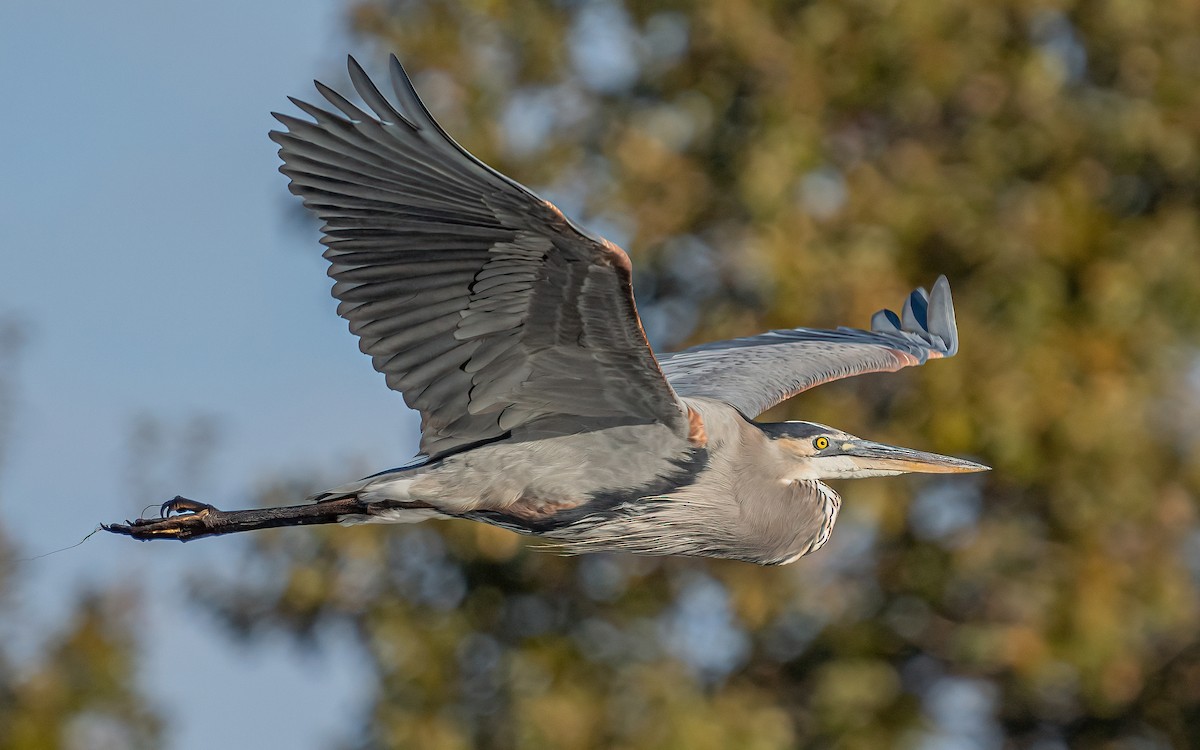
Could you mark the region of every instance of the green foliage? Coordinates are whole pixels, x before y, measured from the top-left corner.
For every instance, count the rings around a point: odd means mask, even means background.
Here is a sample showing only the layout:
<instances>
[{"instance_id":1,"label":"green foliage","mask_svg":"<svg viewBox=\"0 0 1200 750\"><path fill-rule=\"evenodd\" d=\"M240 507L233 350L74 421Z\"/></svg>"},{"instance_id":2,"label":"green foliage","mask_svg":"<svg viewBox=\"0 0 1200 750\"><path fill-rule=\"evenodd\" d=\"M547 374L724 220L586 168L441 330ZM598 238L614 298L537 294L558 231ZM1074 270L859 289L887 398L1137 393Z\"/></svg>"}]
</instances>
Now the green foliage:
<instances>
[{"instance_id":1,"label":"green foliage","mask_svg":"<svg viewBox=\"0 0 1200 750\"><path fill-rule=\"evenodd\" d=\"M273 627L312 637L326 624L349 624L368 654L379 688L355 743L365 747L751 748L908 746L938 737L954 746L1032 745L1036 740L1105 748L1116 739L1200 745L1196 493L1200 486L1197 382L1200 273L1200 8L1186 0L1037 3L719 0L690 7L668 0L585 3L408 0L355 5L354 28L406 62L442 125L485 161L558 199L566 211L630 248L639 270L638 300L651 333L670 343L745 334L771 327L862 325L876 308L945 272L954 286L963 348L957 359L897 375L857 378L803 396L766 417L802 416L871 437L943 452L977 455L996 469L980 483L879 480L843 485L847 505L829 548L784 570L705 561L553 557L495 529L459 524L265 533L246 568L263 574L233 592L205 589L203 597L244 632ZM293 502L299 488L286 488L270 501Z\"/></svg>"},{"instance_id":2,"label":"green foliage","mask_svg":"<svg viewBox=\"0 0 1200 750\"><path fill-rule=\"evenodd\" d=\"M130 750L161 747L161 724L137 688L133 615L139 610L133 591L119 587L109 590L84 592L72 603L66 620L33 639L29 613L21 609L15 589L30 561L18 560L19 553L0 527L0 750ZM20 322L0 314L0 460L4 455L17 399L19 361L25 330ZM16 641L32 651L17 658L11 645Z\"/></svg>"},{"instance_id":3,"label":"green foliage","mask_svg":"<svg viewBox=\"0 0 1200 750\"><path fill-rule=\"evenodd\" d=\"M33 660L18 667L0 659L0 750L52 750L56 748L159 748L162 724L135 689L136 679L135 644L131 641L128 614L133 603L128 593L112 592L102 595L85 595L75 606L69 621L41 647Z\"/></svg>"}]
</instances>

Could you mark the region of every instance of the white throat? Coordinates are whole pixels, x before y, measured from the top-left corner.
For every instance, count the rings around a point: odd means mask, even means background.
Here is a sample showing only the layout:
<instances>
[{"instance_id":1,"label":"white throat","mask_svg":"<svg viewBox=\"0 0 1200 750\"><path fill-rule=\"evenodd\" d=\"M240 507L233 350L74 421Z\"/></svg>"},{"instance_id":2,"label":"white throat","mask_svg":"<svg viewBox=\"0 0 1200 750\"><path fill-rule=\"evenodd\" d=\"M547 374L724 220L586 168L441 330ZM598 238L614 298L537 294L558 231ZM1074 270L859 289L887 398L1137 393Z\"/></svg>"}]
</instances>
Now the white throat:
<instances>
[{"instance_id":1,"label":"white throat","mask_svg":"<svg viewBox=\"0 0 1200 750\"><path fill-rule=\"evenodd\" d=\"M835 455L811 458L802 465L795 466L784 482L838 479L855 479L875 477L893 476L905 473L900 470L862 468L851 456Z\"/></svg>"}]
</instances>

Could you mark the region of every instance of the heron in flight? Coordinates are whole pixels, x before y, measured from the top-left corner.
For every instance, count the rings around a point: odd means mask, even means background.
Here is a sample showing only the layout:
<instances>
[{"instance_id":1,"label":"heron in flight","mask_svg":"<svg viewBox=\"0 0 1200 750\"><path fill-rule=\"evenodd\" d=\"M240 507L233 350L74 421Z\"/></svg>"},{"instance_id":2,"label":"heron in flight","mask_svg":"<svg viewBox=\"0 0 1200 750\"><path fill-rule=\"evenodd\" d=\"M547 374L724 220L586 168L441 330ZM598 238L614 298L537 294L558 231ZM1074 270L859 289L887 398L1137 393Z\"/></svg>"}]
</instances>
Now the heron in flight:
<instances>
[{"instance_id":1,"label":"heron in flight","mask_svg":"<svg viewBox=\"0 0 1200 750\"><path fill-rule=\"evenodd\" d=\"M349 76L366 110L319 82L315 85L332 110L291 99L310 119L275 114L286 130L272 132L292 191L320 218L338 310L388 383L421 417L420 461L329 490L297 506L231 511L179 497L164 504L159 516L104 527L140 539L187 539L268 527L338 522L411 522L434 518L467 519L546 538L565 552L616 551L729 558L767 565L786 564L821 548L828 540L842 501L825 480L921 473L976 472L988 467L965 460L868 441L835 428L810 422L759 423L752 420L774 405L818 384L863 373L890 371L955 354L959 343L947 279L911 293L899 315L884 309L871 318L870 330L779 330L660 355L651 350L635 309L630 259L618 246L576 225L553 205L475 158L447 135L426 109L398 60L389 61L394 101L384 96L352 57Z\"/></svg>"}]
</instances>

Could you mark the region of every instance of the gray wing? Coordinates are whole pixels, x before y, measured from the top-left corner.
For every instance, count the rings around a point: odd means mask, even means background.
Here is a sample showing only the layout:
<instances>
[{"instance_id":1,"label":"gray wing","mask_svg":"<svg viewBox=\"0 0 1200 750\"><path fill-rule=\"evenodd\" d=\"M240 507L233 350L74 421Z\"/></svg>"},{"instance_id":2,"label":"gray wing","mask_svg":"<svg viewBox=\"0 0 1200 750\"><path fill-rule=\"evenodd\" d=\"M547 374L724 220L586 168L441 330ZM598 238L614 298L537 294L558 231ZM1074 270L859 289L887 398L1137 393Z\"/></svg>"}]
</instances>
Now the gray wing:
<instances>
[{"instance_id":1,"label":"gray wing","mask_svg":"<svg viewBox=\"0 0 1200 750\"><path fill-rule=\"evenodd\" d=\"M899 316L889 310L880 310L872 318L870 331L845 328L835 330L797 329L772 331L754 336L702 345L671 354L658 356L665 376L679 395L723 400L750 418L805 390L833 380L871 372L895 371L908 366L924 364L928 359L954 356L959 346L949 283L944 276L937 278L931 295L922 288L911 293Z\"/></svg>"},{"instance_id":2,"label":"gray wing","mask_svg":"<svg viewBox=\"0 0 1200 750\"><path fill-rule=\"evenodd\" d=\"M398 60L391 58L391 78L398 106L386 99L352 57L347 64L354 87L371 111L367 113L318 81L315 86L339 114L292 99L314 121L274 114L288 131L272 131L291 188L325 223L322 229L339 311L388 383L422 416L421 451L432 456L519 430L580 431L602 425L661 422L687 434L686 412L662 374L646 340L635 309L629 259L621 249L572 225L555 207L471 156L442 130L423 105Z\"/></svg>"}]
</instances>

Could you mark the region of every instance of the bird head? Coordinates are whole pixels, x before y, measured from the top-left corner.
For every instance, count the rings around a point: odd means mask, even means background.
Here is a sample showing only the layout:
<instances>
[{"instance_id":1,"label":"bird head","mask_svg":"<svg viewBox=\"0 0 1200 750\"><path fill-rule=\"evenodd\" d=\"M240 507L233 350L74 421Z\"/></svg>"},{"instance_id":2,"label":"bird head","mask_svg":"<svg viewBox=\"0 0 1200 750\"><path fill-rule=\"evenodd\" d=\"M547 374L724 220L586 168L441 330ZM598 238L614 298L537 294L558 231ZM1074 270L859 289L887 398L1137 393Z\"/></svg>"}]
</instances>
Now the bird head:
<instances>
[{"instance_id":1,"label":"bird head","mask_svg":"<svg viewBox=\"0 0 1200 750\"><path fill-rule=\"evenodd\" d=\"M821 424L800 421L759 425L789 463L790 468L787 479L794 480L845 479L896 475L906 473L959 473L987 471L990 467L962 459L870 441Z\"/></svg>"}]
</instances>

